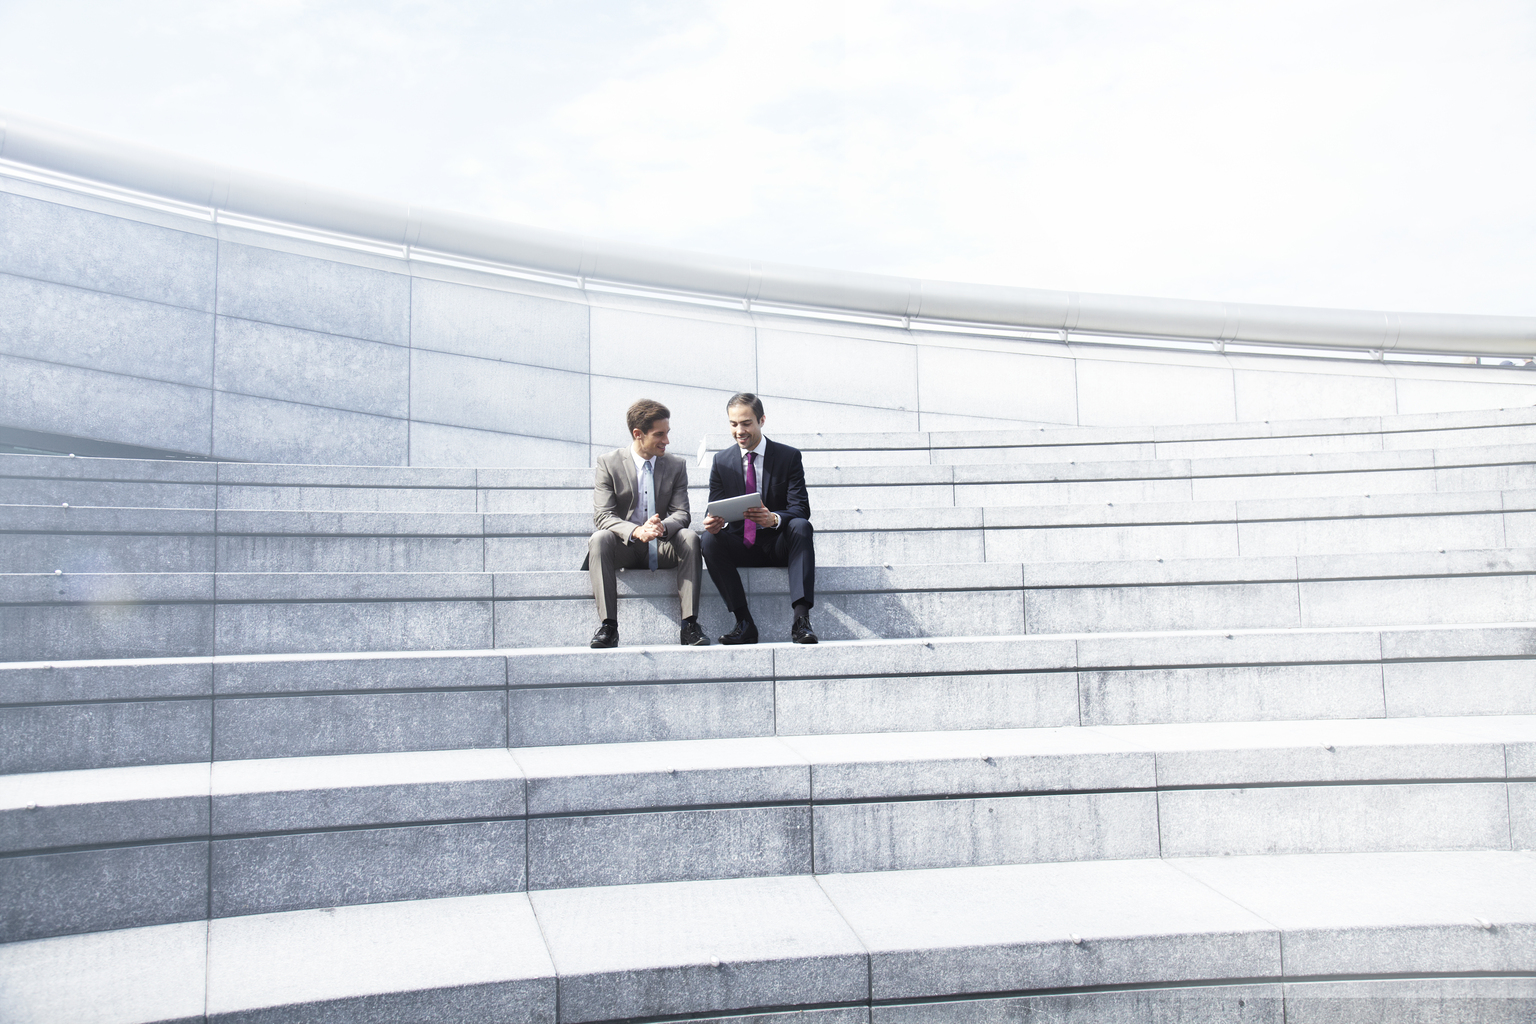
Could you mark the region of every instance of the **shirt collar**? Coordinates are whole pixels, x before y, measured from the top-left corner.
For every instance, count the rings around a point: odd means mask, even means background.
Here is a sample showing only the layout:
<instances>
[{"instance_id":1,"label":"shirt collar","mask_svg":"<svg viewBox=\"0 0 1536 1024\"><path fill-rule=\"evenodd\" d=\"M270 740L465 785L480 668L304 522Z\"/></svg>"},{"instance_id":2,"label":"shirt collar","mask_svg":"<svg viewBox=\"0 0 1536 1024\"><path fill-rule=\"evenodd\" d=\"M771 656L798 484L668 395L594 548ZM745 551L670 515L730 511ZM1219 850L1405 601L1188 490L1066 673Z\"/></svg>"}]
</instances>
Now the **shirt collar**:
<instances>
[{"instance_id":1,"label":"shirt collar","mask_svg":"<svg viewBox=\"0 0 1536 1024\"><path fill-rule=\"evenodd\" d=\"M638 472L648 462L652 464L652 471L655 472L654 456L649 459L643 458L635 450L631 444L629 451Z\"/></svg>"},{"instance_id":2,"label":"shirt collar","mask_svg":"<svg viewBox=\"0 0 1536 1024\"><path fill-rule=\"evenodd\" d=\"M758 455L760 462L764 455L768 441L766 435L762 435L757 446L749 451ZM741 451L741 457L745 462L745 458L748 453L747 451Z\"/></svg>"}]
</instances>

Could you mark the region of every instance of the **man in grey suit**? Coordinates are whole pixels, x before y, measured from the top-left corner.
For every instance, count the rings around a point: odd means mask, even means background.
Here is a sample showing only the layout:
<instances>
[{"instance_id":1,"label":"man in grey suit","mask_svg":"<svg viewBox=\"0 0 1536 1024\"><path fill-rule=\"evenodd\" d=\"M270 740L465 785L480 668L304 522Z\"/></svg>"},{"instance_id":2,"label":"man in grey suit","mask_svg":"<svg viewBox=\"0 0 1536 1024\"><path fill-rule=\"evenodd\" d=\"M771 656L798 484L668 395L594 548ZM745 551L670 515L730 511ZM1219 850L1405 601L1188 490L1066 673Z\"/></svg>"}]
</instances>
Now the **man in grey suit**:
<instances>
[{"instance_id":1,"label":"man in grey suit","mask_svg":"<svg viewBox=\"0 0 1536 1024\"><path fill-rule=\"evenodd\" d=\"M594 532L589 541L589 554L582 568L589 570L601 624L589 644L593 648L612 648L618 645L616 570L676 568L682 619L680 641L683 645L706 645L708 641L697 621L699 602L700 550L699 535L688 528L690 521L686 460L665 454L669 441L669 410L657 401L643 399L632 404L626 415L632 443L600 457L596 462L594 492Z\"/></svg>"}]
</instances>

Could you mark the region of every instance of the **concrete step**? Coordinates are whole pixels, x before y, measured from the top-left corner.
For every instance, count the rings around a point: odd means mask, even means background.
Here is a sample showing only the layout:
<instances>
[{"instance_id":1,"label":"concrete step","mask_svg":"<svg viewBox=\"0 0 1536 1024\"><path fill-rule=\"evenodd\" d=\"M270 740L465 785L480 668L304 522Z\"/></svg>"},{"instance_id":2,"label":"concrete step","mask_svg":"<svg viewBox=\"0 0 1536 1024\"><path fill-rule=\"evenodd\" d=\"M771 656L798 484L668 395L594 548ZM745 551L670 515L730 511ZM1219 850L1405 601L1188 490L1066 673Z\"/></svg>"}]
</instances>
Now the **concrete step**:
<instances>
[{"instance_id":1,"label":"concrete step","mask_svg":"<svg viewBox=\"0 0 1536 1024\"><path fill-rule=\"evenodd\" d=\"M1441 552L1100 562L978 563L820 568L814 622L823 641L1169 630L1477 623L1536 620L1536 548ZM296 573L0 574L0 661L68 659L585 646L597 621L588 573L570 571L501 573ZM620 637L623 644L675 644L679 627L675 573L634 571L620 574ZM761 635L769 642L788 639L791 614L785 569L755 569L742 574ZM734 624L706 577L699 619L708 636L717 637Z\"/></svg>"},{"instance_id":2,"label":"concrete step","mask_svg":"<svg viewBox=\"0 0 1536 1024\"><path fill-rule=\"evenodd\" d=\"M1511 409L1373 417L1144 427L1089 427L931 432L824 433L775 435L775 439L801 449L809 465L870 464L896 465L1112 461L1297 455L1536 443L1536 417L1528 407ZM717 452L733 443L727 433L706 435L706 449Z\"/></svg>"},{"instance_id":3,"label":"concrete step","mask_svg":"<svg viewBox=\"0 0 1536 1024\"><path fill-rule=\"evenodd\" d=\"M1536 715L1523 717L1143 726L746 739L239 760L0 776L0 942L183 920L189 911L219 917L398 900L650 882L1090 860L1295 853L1529 849L1536 845Z\"/></svg>"},{"instance_id":4,"label":"concrete step","mask_svg":"<svg viewBox=\"0 0 1536 1024\"><path fill-rule=\"evenodd\" d=\"M1321 555L1536 546L1536 490L1263 500L844 510L823 510L816 515L817 561L822 567L981 562L1045 562L1207 557ZM504 514L375 512L235 511L0 505L0 570L7 573L388 572L524 572L576 570L585 556L593 522L589 513Z\"/></svg>"},{"instance_id":5,"label":"concrete step","mask_svg":"<svg viewBox=\"0 0 1536 1024\"><path fill-rule=\"evenodd\" d=\"M1536 925L1536 857L1508 851L1128 860L662 883L422 900L233 917L24 941L0 946L0 983L13 1021L86 1020L94 1008L111 1004L121 1021L350 1019L566 1021L679 1020L774 1012L776 1020L846 1024L866 1020L1020 1019L1042 1013L1074 1019L1282 1020L1400 1019L1389 1015L1426 998L1461 1008L1526 1009L1536 1000L1528 955Z\"/></svg>"},{"instance_id":6,"label":"concrete step","mask_svg":"<svg viewBox=\"0 0 1536 1024\"><path fill-rule=\"evenodd\" d=\"M1536 487L1536 428L1528 441L1510 444L1334 453L1318 451L1235 457L1158 457L1074 460L1070 451L1058 459L1018 464L868 465L855 452L836 464L807 467L807 481L814 510L1160 501L1235 501L1293 497L1522 489ZM442 469L411 467L355 467L188 463L4 455L0 457L0 504L147 508L468 513L590 513L592 477L587 469ZM690 501L700 508L706 503L709 467L691 466Z\"/></svg>"},{"instance_id":7,"label":"concrete step","mask_svg":"<svg viewBox=\"0 0 1536 1024\"><path fill-rule=\"evenodd\" d=\"M1309 453L1271 456L993 465L952 465L958 504L1013 505L1148 501L1242 501L1267 499L1524 489L1536 446L1516 445L1351 453Z\"/></svg>"},{"instance_id":8,"label":"concrete step","mask_svg":"<svg viewBox=\"0 0 1536 1024\"><path fill-rule=\"evenodd\" d=\"M701 648L659 647L264 656L18 663L0 666L0 773L14 773L283 757L772 736L1185 723L1536 714L1536 624L1495 626L1304 629L887 641Z\"/></svg>"}]
</instances>

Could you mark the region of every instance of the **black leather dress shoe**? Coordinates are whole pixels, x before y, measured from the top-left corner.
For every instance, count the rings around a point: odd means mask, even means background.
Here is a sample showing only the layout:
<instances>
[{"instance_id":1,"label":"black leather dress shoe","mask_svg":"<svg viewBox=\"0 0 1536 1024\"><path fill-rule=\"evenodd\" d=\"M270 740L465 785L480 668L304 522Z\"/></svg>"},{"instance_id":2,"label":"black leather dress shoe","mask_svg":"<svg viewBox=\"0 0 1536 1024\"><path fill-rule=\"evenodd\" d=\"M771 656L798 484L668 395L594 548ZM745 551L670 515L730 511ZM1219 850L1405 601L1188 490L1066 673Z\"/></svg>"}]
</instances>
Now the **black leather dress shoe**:
<instances>
[{"instance_id":1,"label":"black leather dress shoe","mask_svg":"<svg viewBox=\"0 0 1536 1024\"><path fill-rule=\"evenodd\" d=\"M719 642L724 645L754 644L758 642L758 632L754 622L750 620L739 620L733 630L719 638Z\"/></svg>"},{"instance_id":2,"label":"black leather dress shoe","mask_svg":"<svg viewBox=\"0 0 1536 1024\"><path fill-rule=\"evenodd\" d=\"M808 615L798 615L794 617L790 635L793 642L804 644L815 644L819 642L817 637L812 629Z\"/></svg>"},{"instance_id":3,"label":"black leather dress shoe","mask_svg":"<svg viewBox=\"0 0 1536 1024\"><path fill-rule=\"evenodd\" d=\"M617 624L603 621L591 639L590 647L595 649L608 648L614 648L618 646L618 631Z\"/></svg>"},{"instance_id":4,"label":"black leather dress shoe","mask_svg":"<svg viewBox=\"0 0 1536 1024\"><path fill-rule=\"evenodd\" d=\"M709 641L696 620L688 620L681 623L680 638L680 644L686 646L703 646L708 645Z\"/></svg>"}]
</instances>

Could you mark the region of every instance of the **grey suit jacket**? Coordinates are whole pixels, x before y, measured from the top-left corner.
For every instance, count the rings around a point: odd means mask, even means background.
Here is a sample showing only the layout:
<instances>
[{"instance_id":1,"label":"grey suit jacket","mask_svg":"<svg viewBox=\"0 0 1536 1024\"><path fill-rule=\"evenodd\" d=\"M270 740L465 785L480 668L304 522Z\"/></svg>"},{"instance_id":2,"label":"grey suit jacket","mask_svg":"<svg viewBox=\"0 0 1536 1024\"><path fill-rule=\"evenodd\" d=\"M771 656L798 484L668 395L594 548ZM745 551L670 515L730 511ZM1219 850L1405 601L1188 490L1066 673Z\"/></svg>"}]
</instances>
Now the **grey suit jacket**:
<instances>
[{"instance_id":1,"label":"grey suit jacket","mask_svg":"<svg viewBox=\"0 0 1536 1024\"><path fill-rule=\"evenodd\" d=\"M637 472L630 448L626 446L599 457L594 470L594 525L597 530L612 530L627 544L636 525L629 518L641 500L637 488ZM657 459L655 468L657 513L661 515L666 538L670 539L679 531L688 527L691 521L686 460L679 456L668 454Z\"/></svg>"}]
</instances>

